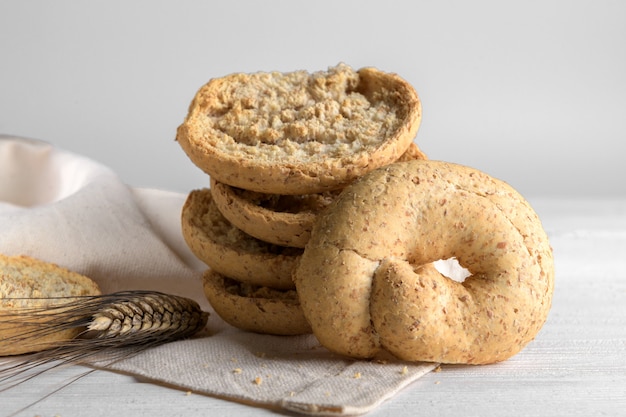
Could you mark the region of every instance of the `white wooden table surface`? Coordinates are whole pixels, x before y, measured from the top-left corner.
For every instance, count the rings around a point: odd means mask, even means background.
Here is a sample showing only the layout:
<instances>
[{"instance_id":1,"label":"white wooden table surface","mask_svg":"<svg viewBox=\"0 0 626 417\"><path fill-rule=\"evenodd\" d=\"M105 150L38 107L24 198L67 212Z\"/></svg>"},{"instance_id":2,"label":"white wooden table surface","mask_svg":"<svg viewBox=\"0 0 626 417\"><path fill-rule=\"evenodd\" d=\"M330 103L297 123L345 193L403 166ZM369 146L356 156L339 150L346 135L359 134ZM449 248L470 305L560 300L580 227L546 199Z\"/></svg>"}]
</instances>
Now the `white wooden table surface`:
<instances>
[{"instance_id":1,"label":"white wooden table surface","mask_svg":"<svg viewBox=\"0 0 626 417\"><path fill-rule=\"evenodd\" d=\"M626 416L626 200L584 200L530 199L531 203L541 216L555 252L556 286L552 309L548 321L536 339L520 353L506 362L487 366L443 366L440 372L427 374L367 416L584 416ZM0 393L0 416L9 415L37 400L42 400L16 415L23 416L220 416L276 415L275 411L257 408L153 384L129 376L101 371L94 372L68 385L71 377L88 369L81 367L71 367L38 377L11 390ZM64 389L45 397L59 387Z\"/></svg>"}]
</instances>

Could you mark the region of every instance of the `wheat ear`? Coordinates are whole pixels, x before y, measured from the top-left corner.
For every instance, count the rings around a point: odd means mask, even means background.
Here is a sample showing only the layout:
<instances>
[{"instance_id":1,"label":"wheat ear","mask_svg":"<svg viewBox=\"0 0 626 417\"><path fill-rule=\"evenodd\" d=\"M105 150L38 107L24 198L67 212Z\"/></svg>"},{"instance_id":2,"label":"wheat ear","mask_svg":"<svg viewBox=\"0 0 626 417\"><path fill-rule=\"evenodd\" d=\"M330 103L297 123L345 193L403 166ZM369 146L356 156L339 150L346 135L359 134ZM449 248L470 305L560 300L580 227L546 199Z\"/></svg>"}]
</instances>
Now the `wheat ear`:
<instances>
[{"instance_id":1,"label":"wheat ear","mask_svg":"<svg viewBox=\"0 0 626 417\"><path fill-rule=\"evenodd\" d=\"M154 292L135 292L115 293L111 297L103 296L94 300L97 308L82 337L101 339L113 339L118 342L123 340L126 345L150 343L163 343L191 336L204 327L207 321L208 313L202 311L196 302L187 298Z\"/></svg>"},{"instance_id":2,"label":"wheat ear","mask_svg":"<svg viewBox=\"0 0 626 417\"><path fill-rule=\"evenodd\" d=\"M84 362L96 355L105 354L109 362L138 353L148 348L192 336L205 327L209 314L203 311L195 301L184 297L151 291L125 291L105 295L74 297L66 301L62 298L48 299L51 305L45 307L19 308L8 313L0 313L0 322L18 329L24 327L24 331L0 341L0 345L4 343L29 343L36 346L38 338L73 329L79 329L77 337L57 343L43 351L25 356L24 360L11 362L7 365L0 364L0 392L33 377L28 371L46 365L37 375L59 365Z\"/></svg>"}]
</instances>

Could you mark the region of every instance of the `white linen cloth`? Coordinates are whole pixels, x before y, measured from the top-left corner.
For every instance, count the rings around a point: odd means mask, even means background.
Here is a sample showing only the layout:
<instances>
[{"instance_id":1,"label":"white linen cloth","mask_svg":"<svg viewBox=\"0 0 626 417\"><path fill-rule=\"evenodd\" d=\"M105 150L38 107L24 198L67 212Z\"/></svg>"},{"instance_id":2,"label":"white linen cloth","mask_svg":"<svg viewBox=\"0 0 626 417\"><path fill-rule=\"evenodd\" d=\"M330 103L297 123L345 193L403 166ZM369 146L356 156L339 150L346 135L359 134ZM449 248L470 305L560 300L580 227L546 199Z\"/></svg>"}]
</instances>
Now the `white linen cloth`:
<instances>
[{"instance_id":1,"label":"white linen cloth","mask_svg":"<svg viewBox=\"0 0 626 417\"><path fill-rule=\"evenodd\" d=\"M187 248L180 230L180 211L187 195L159 190L133 188L124 184L112 170L88 158L65 151L41 141L0 135L0 252L9 255L22 254L55 263L90 277L99 284L104 293L130 289L156 290L186 296L197 301L211 313L206 330L198 337L154 348L111 365L107 369L120 371L184 389L259 406L276 408L307 414L360 414L368 412L407 385L434 368L435 364L405 363L390 358L376 361L356 361L334 355L320 346L314 336L280 337L243 332L228 325L215 314L204 297L201 282L202 273L206 268Z\"/></svg>"}]
</instances>

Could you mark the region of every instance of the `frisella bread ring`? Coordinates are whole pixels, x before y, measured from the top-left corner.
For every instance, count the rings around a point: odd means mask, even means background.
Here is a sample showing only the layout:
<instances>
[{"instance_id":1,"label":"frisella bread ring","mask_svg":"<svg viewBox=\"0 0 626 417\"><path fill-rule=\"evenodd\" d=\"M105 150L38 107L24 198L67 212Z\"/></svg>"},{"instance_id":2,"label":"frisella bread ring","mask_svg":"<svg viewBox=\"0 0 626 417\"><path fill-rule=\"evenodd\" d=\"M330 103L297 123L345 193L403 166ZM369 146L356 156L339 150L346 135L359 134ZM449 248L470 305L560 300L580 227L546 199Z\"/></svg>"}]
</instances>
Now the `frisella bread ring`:
<instances>
[{"instance_id":1,"label":"frisella bread ring","mask_svg":"<svg viewBox=\"0 0 626 417\"><path fill-rule=\"evenodd\" d=\"M420 160L393 164L369 173L348 187L317 220L294 277L303 311L315 335L324 346L335 352L357 358L370 358L384 349L403 360L451 363L482 364L505 360L519 351L536 336L546 319L551 305L554 275L552 251L538 216L520 194L507 184L475 169L444 162ZM444 276L434 267L433 261L454 258L472 274L461 283Z\"/></svg>"},{"instance_id":2,"label":"frisella bread ring","mask_svg":"<svg viewBox=\"0 0 626 417\"><path fill-rule=\"evenodd\" d=\"M279 194L310 194L339 189L370 170L396 161L412 143L421 122L421 103L415 90L408 82L397 75L372 68L363 68L357 71L343 63L324 71L313 72L299 71L283 73L277 72L241 73L213 79L199 89L189 107L187 116L177 131L177 141L193 163L219 182L252 191Z\"/></svg>"},{"instance_id":3,"label":"frisella bread ring","mask_svg":"<svg viewBox=\"0 0 626 417\"><path fill-rule=\"evenodd\" d=\"M195 255L212 269L231 278L250 284L281 289L293 289L292 272L303 249L282 247L258 240L238 229L225 219L214 203L210 189L199 189L191 191L183 205L181 217L182 234L188 246Z\"/></svg>"},{"instance_id":4,"label":"frisella bread ring","mask_svg":"<svg viewBox=\"0 0 626 417\"><path fill-rule=\"evenodd\" d=\"M311 333L311 329L302 312L295 290L280 290L248 284L224 276L213 270L209 269L204 273L203 282L204 293L216 312L224 321L237 328L263 334L286 335L295 335Z\"/></svg>"}]
</instances>

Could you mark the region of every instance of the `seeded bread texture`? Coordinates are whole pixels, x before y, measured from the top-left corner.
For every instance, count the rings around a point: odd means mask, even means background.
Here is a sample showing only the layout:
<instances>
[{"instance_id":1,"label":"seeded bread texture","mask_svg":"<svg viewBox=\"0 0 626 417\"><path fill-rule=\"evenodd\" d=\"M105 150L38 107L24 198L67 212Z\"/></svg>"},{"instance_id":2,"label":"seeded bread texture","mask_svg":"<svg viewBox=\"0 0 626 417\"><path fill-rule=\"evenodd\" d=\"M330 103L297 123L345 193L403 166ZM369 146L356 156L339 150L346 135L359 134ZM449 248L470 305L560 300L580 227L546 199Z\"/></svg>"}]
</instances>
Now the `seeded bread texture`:
<instances>
[{"instance_id":1,"label":"seeded bread texture","mask_svg":"<svg viewBox=\"0 0 626 417\"><path fill-rule=\"evenodd\" d=\"M298 195L284 195L261 193L235 188L218 182L211 178L211 190L213 198L221 213L236 227L261 240L275 244L285 246L303 248L310 237L310 232L317 213L331 203L340 190L314 194Z\"/></svg>"},{"instance_id":2,"label":"seeded bread texture","mask_svg":"<svg viewBox=\"0 0 626 417\"><path fill-rule=\"evenodd\" d=\"M29 319L28 323L24 323L24 315L19 313L30 309L62 304L69 300L54 300L53 297L74 297L100 294L100 290L96 283L89 278L68 270L57 265L26 256L8 256L0 254L0 356L21 354L31 352L40 351L54 346L61 341L68 340L76 336L80 330L70 330L54 333L39 337L28 336L29 331L35 331L43 327L51 317L44 314L39 317Z\"/></svg>"},{"instance_id":3,"label":"seeded bread texture","mask_svg":"<svg viewBox=\"0 0 626 417\"><path fill-rule=\"evenodd\" d=\"M298 298L295 290L288 290L284 291L242 283L224 276L212 270L207 270L203 277L205 295L216 312L222 319L233 326L243 330L266 334L283 335L294 335L311 333L311 329L302 312Z\"/></svg>"},{"instance_id":4,"label":"seeded bread texture","mask_svg":"<svg viewBox=\"0 0 626 417\"><path fill-rule=\"evenodd\" d=\"M345 189L340 195L318 218L294 276L303 310L317 338L328 349L344 355L363 358L372 357L384 348L402 360L450 363L483 364L505 360L518 352L535 337L547 318L554 288L554 268L552 251L546 234L537 215L523 197L507 184L475 169L445 162L418 160L393 164L367 174ZM454 258L472 274L461 283L451 280L438 272L431 262Z\"/></svg>"},{"instance_id":5,"label":"seeded bread texture","mask_svg":"<svg viewBox=\"0 0 626 417\"><path fill-rule=\"evenodd\" d=\"M327 70L310 73L305 71L235 74L211 80L198 91L189 107L187 116L177 131L177 140L192 162L218 181L233 186L257 192L283 194L312 194L341 188L366 172L395 161L406 151L416 134L421 120L421 103L413 87L399 76L372 68L364 68L356 71L343 63Z\"/></svg>"},{"instance_id":6,"label":"seeded bread texture","mask_svg":"<svg viewBox=\"0 0 626 417\"><path fill-rule=\"evenodd\" d=\"M211 189L213 200L222 214L236 227L248 234L264 241L278 245L303 248L309 239L312 226L318 213L331 203L341 190L329 191L315 194L295 195L285 195L260 193L229 186L211 178ZM425 155L416 144L412 143L405 153L400 157L399 161L405 161L417 159L426 159Z\"/></svg>"},{"instance_id":7,"label":"seeded bread texture","mask_svg":"<svg viewBox=\"0 0 626 417\"><path fill-rule=\"evenodd\" d=\"M296 263L302 253L302 249L278 246L257 239L236 228L223 216L214 203L210 189L192 190L183 206L181 218L183 236L191 251L211 268L219 273L246 283L280 289L293 289L292 273Z\"/></svg>"}]
</instances>

